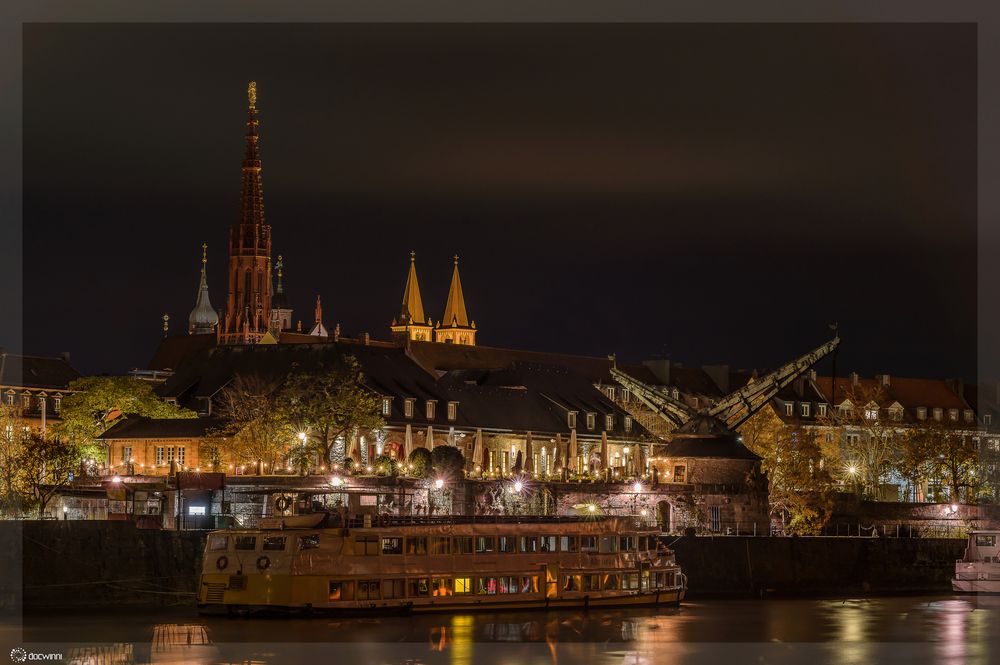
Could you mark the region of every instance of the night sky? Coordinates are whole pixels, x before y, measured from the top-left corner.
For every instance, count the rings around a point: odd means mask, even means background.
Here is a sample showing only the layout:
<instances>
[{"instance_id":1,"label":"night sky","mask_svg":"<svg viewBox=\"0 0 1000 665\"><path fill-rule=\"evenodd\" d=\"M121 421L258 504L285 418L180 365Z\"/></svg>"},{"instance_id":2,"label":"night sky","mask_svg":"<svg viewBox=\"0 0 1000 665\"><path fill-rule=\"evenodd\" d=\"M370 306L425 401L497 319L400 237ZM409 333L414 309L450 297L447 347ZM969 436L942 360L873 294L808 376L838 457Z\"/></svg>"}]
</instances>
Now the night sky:
<instances>
[{"instance_id":1,"label":"night sky","mask_svg":"<svg viewBox=\"0 0 1000 665\"><path fill-rule=\"evenodd\" d=\"M458 252L467 304L482 344L637 359L665 352L684 363L727 362L737 367L773 366L823 342L837 320L844 340L837 371L976 378L976 25L116 25L26 25L24 35L24 345L28 353L69 352L84 373L121 372L148 363L160 339L164 311L180 333L195 299L202 241L209 243L209 283L215 308L225 306L226 230L238 218L247 80L257 80L265 206L276 254L285 256L285 289L304 324L311 322L315 294L322 294L327 326L387 339L389 321L398 313L410 250L415 249L425 308L436 321L443 311L453 255Z\"/></svg>"}]
</instances>

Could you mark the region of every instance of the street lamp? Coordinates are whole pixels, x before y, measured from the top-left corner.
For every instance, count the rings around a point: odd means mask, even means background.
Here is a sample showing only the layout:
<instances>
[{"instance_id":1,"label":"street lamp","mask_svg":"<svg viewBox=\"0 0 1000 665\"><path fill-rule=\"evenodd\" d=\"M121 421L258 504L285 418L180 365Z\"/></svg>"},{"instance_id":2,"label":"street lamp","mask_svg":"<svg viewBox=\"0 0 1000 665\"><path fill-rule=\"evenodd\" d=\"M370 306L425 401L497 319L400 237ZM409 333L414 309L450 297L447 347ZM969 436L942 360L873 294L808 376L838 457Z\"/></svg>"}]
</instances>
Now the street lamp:
<instances>
[{"instance_id":1,"label":"street lamp","mask_svg":"<svg viewBox=\"0 0 1000 665\"><path fill-rule=\"evenodd\" d=\"M444 483L443 479L437 478L434 483L435 487L435 488L439 490L443 488Z\"/></svg>"},{"instance_id":2,"label":"street lamp","mask_svg":"<svg viewBox=\"0 0 1000 665\"><path fill-rule=\"evenodd\" d=\"M514 482L513 488L514 492L519 493L522 491L523 487L523 483L519 480L518 480Z\"/></svg>"}]
</instances>

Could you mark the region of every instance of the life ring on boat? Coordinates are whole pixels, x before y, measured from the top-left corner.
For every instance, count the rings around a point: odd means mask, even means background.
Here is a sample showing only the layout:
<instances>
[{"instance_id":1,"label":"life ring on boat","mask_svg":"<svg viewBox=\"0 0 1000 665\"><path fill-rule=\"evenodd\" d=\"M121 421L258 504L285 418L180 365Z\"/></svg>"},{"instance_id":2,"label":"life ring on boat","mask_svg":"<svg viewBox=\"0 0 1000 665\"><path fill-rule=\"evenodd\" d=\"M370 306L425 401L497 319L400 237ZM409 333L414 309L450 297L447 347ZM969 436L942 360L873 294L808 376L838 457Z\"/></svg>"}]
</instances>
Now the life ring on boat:
<instances>
[{"instance_id":1,"label":"life ring on boat","mask_svg":"<svg viewBox=\"0 0 1000 665\"><path fill-rule=\"evenodd\" d=\"M271 563L269 557L265 556L261 556L256 560L256 565L259 570L265 570L269 568Z\"/></svg>"},{"instance_id":2,"label":"life ring on boat","mask_svg":"<svg viewBox=\"0 0 1000 665\"><path fill-rule=\"evenodd\" d=\"M291 505L291 501L288 497L284 496L280 496L275 499L275 503L274 503L276 510L283 512L287 510Z\"/></svg>"},{"instance_id":3,"label":"life ring on boat","mask_svg":"<svg viewBox=\"0 0 1000 665\"><path fill-rule=\"evenodd\" d=\"M216 564L217 569L221 570L225 569L228 565L228 560L227 556L223 555L217 559Z\"/></svg>"}]
</instances>

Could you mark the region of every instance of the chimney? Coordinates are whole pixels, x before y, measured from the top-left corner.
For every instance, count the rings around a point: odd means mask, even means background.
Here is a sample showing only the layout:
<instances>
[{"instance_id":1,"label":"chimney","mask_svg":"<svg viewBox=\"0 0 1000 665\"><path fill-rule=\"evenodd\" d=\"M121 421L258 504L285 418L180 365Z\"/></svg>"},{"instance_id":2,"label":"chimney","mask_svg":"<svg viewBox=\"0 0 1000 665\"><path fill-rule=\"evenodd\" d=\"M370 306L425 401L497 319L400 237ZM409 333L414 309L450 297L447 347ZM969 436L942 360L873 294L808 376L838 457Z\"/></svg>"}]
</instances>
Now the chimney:
<instances>
[{"instance_id":1,"label":"chimney","mask_svg":"<svg viewBox=\"0 0 1000 665\"><path fill-rule=\"evenodd\" d=\"M665 385L670 385L670 362L669 358L664 357L662 358L656 358L642 361L642 364L647 367L660 382Z\"/></svg>"},{"instance_id":2,"label":"chimney","mask_svg":"<svg viewBox=\"0 0 1000 665\"><path fill-rule=\"evenodd\" d=\"M856 388L859 384L859 377L858 373L854 372L853 371L850 375L851 385Z\"/></svg>"},{"instance_id":3,"label":"chimney","mask_svg":"<svg viewBox=\"0 0 1000 665\"><path fill-rule=\"evenodd\" d=\"M62 351L59 356L66 364L70 364L70 352L66 351ZM1 352L3 350L1 349L0 349Z\"/></svg>"},{"instance_id":4,"label":"chimney","mask_svg":"<svg viewBox=\"0 0 1000 665\"><path fill-rule=\"evenodd\" d=\"M876 378L882 387L890 387L890 375L886 374L876 375Z\"/></svg>"},{"instance_id":5,"label":"chimney","mask_svg":"<svg viewBox=\"0 0 1000 665\"><path fill-rule=\"evenodd\" d=\"M722 395L726 395L730 392L729 385L729 366L724 364L719 365L706 365L702 367L703 371L709 376L719 389Z\"/></svg>"}]
</instances>

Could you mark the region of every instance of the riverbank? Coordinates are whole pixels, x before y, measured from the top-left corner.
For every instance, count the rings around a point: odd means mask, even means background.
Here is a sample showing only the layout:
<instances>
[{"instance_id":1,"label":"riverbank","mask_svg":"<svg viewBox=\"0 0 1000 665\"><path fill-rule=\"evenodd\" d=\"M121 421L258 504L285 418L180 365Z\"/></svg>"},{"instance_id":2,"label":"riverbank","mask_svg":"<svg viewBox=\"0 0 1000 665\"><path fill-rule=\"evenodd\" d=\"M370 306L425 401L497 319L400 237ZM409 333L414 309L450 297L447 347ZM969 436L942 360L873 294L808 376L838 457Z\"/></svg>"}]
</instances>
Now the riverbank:
<instances>
[{"instance_id":1,"label":"riverbank","mask_svg":"<svg viewBox=\"0 0 1000 665\"><path fill-rule=\"evenodd\" d=\"M0 583L0 609L22 608L29 610L139 607L194 606L205 532L138 530L129 522L99 521L27 521L0 523L0 567L9 572ZM689 582L688 599L716 596L755 597L761 594L835 596L846 594L929 593L948 592L955 561L963 555L964 539L724 537L689 536L671 542Z\"/></svg>"}]
</instances>

